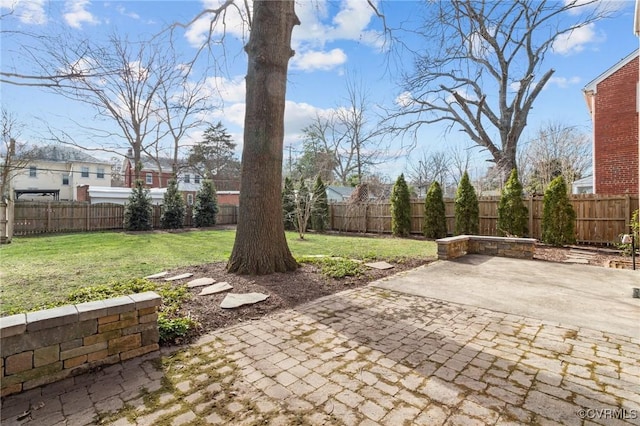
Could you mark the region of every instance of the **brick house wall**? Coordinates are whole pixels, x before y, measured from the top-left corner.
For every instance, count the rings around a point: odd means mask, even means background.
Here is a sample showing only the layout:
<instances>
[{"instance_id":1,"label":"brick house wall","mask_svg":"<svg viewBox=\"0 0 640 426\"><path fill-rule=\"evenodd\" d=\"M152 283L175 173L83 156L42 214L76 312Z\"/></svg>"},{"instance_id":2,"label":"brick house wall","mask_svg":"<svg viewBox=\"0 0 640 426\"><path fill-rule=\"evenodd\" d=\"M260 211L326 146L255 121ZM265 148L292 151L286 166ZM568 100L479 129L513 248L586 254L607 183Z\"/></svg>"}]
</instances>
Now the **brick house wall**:
<instances>
[{"instance_id":1,"label":"brick house wall","mask_svg":"<svg viewBox=\"0 0 640 426\"><path fill-rule=\"evenodd\" d=\"M638 100L639 63L637 54L631 59L614 72L599 81L595 80L595 89L592 93L591 105L594 130L594 189L596 194L639 194L639 161L638 130L639 126L638 117Z\"/></svg>"}]
</instances>

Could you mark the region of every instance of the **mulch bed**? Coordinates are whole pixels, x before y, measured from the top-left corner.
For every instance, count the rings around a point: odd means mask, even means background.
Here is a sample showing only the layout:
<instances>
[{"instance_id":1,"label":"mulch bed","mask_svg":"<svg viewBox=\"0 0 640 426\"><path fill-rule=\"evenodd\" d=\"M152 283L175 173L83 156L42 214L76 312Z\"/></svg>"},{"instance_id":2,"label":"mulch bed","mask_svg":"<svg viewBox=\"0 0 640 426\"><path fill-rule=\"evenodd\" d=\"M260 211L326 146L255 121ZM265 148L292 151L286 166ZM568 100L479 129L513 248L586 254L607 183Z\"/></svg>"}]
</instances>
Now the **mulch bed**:
<instances>
[{"instance_id":1,"label":"mulch bed","mask_svg":"<svg viewBox=\"0 0 640 426\"><path fill-rule=\"evenodd\" d=\"M360 287L378 279L429 263L432 259L409 259L400 263L392 263L395 268L387 270L366 269L365 273L359 276L334 279L322 275L318 266L311 264L303 264L296 272L286 273L277 273L265 276L247 276L228 274L225 269L226 263L220 262L173 270L172 274L191 272L194 276L183 282L202 277L210 277L219 282L225 281L233 286L232 293L245 293L256 292L268 294L270 298L256 304L233 309L223 309L219 307L227 292L205 296L197 296L202 288L191 288L193 297L182 306L181 314L190 316L201 325L186 339L174 342L181 345L205 333L245 321L257 320L270 313L292 308L318 298L352 288ZM561 262L569 258L571 248L559 248L540 245L536 247L535 259L546 261ZM610 261L629 261L629 257L624 257L610 250L575 247L579 250L592 250L593 254L589 264L598 267L606 267Z\"/></svg>"}]
</instances>

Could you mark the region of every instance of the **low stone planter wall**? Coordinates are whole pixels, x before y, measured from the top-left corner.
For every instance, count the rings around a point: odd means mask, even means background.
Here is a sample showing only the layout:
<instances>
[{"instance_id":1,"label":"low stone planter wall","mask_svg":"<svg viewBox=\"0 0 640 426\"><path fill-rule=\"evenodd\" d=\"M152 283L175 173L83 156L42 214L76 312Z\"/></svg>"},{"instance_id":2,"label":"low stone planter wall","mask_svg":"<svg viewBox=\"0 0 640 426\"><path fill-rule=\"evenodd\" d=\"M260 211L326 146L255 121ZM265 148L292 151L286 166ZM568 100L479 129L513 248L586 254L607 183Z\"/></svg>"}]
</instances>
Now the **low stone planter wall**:
<instances>
[{"instance_id":1,"label":"low stone planter wall","mask_svg":"<svg viewBox=\"0 0 640 426\"><path fill-rule=\"evenodd\" d=\"M438 258L445 260L457 258L469 254L480 254L484 255L528 259L533 259L536 239L528 238L498 237L487 236L461 235L436 240L438 251Z\"/></svg>"},{"instance_id":2,"label":"low stone planter wall","mask_svg":"<svg viewBox=\"0 0 640 426\"><path fill-rule=\"evenodd\" d=\"M158 315L157 310L162 298L153 291L116 298L61 307L0 318L0 341L1 363L0 368L1 396L5 396L27 390L85 372L98 366L112 364L151 352L159 349Z\"/></svg>"}]
</instances>

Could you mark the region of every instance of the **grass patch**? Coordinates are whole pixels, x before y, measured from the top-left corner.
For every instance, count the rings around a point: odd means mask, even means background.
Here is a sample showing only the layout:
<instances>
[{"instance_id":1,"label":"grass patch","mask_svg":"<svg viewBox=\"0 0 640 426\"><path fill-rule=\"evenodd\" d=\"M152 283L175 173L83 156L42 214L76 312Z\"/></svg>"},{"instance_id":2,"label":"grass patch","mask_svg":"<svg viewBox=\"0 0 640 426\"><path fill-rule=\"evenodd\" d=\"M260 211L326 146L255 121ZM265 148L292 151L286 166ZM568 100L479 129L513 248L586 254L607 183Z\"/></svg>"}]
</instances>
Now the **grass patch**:
<instances>
[{"instance_id":1,"label":"grass patch","mask_svg":"<svg viewBox=\"0 0 640 426\"><path fill-rule=\"evenodd\" d=\"M311 263L319 266L322 274L328 277L337 279L352 276L360 276L363 272L363 268L361 264L352 260L341 258L323 257L319 258L305 257L298 257L297 259L299 263Z\"/></svg>"},{"instance_id":2,"label":"grass patch","mask_svg":"<svg viewBox=\"0 0 640 426\"><path fill-rule=\"evenodd\" d=\"M145 276L164 270L229 260L235 236L235 230L207 230L175 233L138 233L104 232L28 237L14 237L12 244L0 246L0 315L29 311L42 307L70 303L67 298L72 292L90 287L95 291L106 291L101 286ZM409 239L360 237L308 233L304 240L300 240L295 232L288 232L287 237L290 249L297 258L312 255L321 255L366 260L377 260L400 261L405 258L423 258L436 256L436 246L433 242Z\"/></svg>"}]
</instances>

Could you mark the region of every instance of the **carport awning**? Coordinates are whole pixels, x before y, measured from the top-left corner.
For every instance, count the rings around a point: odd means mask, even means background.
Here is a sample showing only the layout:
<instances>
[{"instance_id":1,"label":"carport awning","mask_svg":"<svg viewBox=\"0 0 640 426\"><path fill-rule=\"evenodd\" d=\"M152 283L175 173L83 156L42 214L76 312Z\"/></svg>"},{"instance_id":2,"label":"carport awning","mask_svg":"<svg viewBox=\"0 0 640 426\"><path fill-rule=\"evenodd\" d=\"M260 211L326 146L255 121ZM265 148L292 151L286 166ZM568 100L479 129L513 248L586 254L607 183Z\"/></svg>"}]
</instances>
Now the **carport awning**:
<instances>
[{"instance_id":1,"label":"carport awning","mask_svg":"<svg viewBox=\"0 0 640 426\"><path fill-rule=\"evenodd\" d=\"M49 189L51 190L43 189L30 189L28 190L14 190L15 195L15 199L18 200L20 196L25 194L30 195L52 196L55 200L59 200L59 196L60 190L58 189Z\"/></svg>"}]
</instances>

